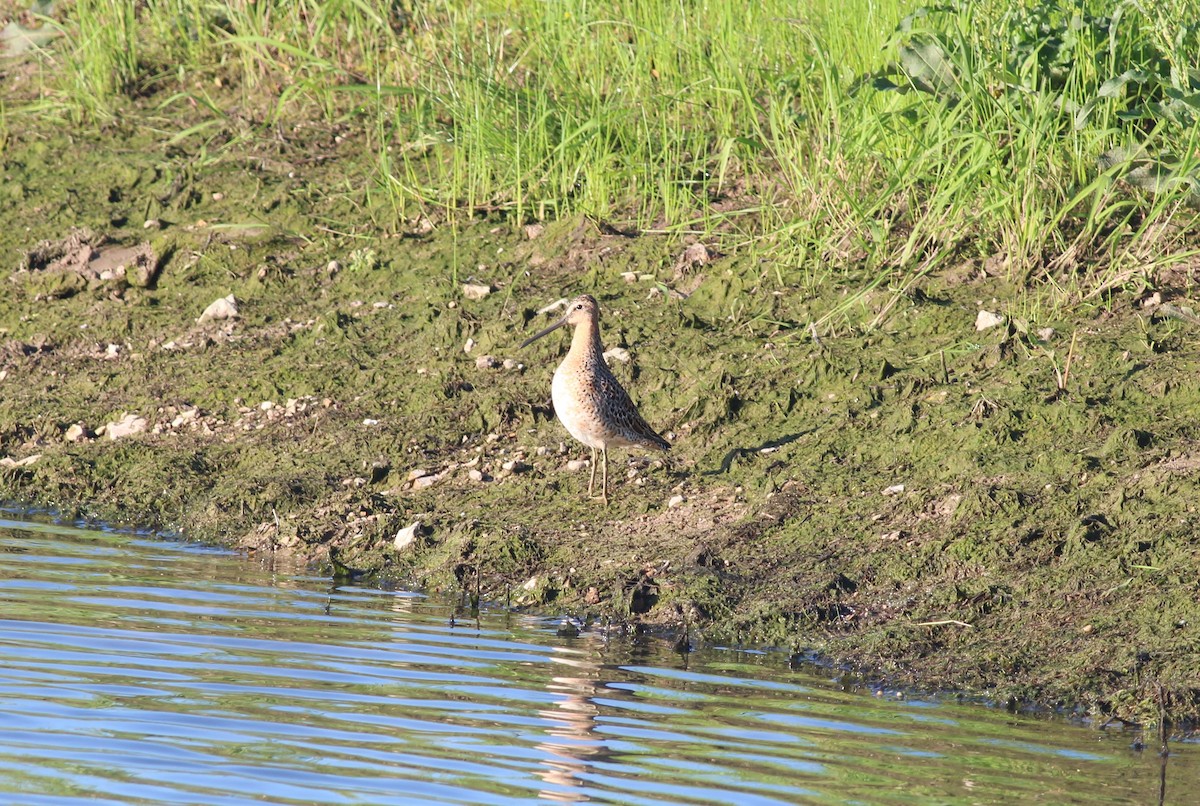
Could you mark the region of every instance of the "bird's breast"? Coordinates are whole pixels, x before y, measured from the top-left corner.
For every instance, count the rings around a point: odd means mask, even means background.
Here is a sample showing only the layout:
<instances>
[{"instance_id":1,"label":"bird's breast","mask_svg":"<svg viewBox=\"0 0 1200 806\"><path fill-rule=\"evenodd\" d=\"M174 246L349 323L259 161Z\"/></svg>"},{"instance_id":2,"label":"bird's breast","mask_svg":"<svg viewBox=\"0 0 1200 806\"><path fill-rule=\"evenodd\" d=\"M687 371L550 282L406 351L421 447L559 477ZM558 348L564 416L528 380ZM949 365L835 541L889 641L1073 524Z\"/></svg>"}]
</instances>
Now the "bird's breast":
<instances>
[{"instance_id":1,"label":"bird's breast","mask_svg":"<svg viewBox=\"0 0 1200 806\"><path fill-rule=\"evenodd\" d=\"M556 414L571 436L588 447L602 449L607 443L605 436L606 431L596 404L594 391L588 381L588 375L572 365L570 361L565 361L555 372L552 382L552 398Z\"/></svg>"}]
</instances>

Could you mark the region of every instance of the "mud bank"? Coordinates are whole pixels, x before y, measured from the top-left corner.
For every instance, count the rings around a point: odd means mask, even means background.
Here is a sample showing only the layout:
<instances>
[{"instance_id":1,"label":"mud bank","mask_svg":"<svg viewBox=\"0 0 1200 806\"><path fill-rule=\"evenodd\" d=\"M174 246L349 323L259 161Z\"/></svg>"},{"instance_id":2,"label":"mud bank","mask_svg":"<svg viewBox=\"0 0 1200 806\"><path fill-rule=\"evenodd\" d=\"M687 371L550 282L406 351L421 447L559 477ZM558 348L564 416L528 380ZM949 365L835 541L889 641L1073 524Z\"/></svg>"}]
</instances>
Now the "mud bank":
<instances>
[{"instance_id":1,"label":"mud bank","mask_svg":"<svg viewBox=\"0 0 1200 806\"><path fill-rule=\"evenodd\" d=\"M892 680L1136 719L1196 717L1198 711L1200 403L1200 324L1191 312L1196 272L1178 272L1099 304L1048 311L988 261L970 259L898 297L866 298L862 321L815 333L809 325L868 281L850 276L814 289L798 281L804 267L769 266L723 237L636 235L584 218L545 222L416 220L394 233L366 225L370 165L348 132L318 127L245 143L206 161L133 125L90 137L53 131L11 132L1 162L8 199L0 208L0 240L7 263L0 327L0 496L87 518L163 528L261 553L288 552L340 573L376 575L580 616L686 629L692 638L760 642L812 652ZM612 505L585 500L586 457L551 417L548 381L567 341L550 337L521 353L516 347L553 301L585 291L599 298L614 370L674 449L665 463L614 455ZM236 310L202 317L209 304L232 295ZM1001 320L977 331L981 309Z\"/></svg>"}]
</instances>

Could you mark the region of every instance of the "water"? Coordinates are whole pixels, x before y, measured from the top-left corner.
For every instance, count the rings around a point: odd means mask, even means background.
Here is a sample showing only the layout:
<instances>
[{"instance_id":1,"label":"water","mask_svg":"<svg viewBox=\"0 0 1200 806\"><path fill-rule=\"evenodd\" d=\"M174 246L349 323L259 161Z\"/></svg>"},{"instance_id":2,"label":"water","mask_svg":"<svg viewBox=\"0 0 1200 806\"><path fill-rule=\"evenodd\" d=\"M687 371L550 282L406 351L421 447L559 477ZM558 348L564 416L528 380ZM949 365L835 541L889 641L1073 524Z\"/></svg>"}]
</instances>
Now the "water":
<instances>
[{"instance_id":1,"label":"water","mask_svg":"<svg viewBox=\"0 0 1200 806\"><path fill-rule=\"evenodd\" d=\"M824 677L794 671L783 653L708 648L683 656L658 639L556 635L557 622L495 611L471 620L449 602L277 571L230 553L147 537L38 523L0 521L0 803L342 804L587 802L641 804L695 803L744 804L813 803L872 804L1157 803L1164 775L1167 803L1188 803L1200 788L1197 744L1176 744L1165 763L1153 752L1130 749L1135 736L967 705L844 692Z\"/></svg>"}]
</instances>

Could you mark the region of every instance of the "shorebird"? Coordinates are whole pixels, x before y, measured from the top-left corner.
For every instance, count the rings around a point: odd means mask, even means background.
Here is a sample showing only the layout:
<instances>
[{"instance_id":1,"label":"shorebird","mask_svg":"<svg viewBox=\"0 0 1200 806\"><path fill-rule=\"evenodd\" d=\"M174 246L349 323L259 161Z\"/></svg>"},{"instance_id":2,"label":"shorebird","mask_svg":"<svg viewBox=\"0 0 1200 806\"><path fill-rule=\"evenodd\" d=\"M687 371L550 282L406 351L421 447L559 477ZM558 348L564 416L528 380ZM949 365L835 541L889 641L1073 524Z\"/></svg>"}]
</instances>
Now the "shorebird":
<instances>
[{"instance_id":1,"label":"shorebird","mask_svg":"<svg viewBox=\"0 0 1200 806\"><path fill-rule=\"evenodd\" d=\"M556 415L574 439L591 448L591 473L587 495L593 498L597 454L599 450L603 467L601 499L607 505L607 450L611 447L639 447L667 451L671 445L644 421L627 393L609 369L604 358L599 328L599 306L593 297L585 294L571 301L564 316L560 320L525 340L521 348L566 325L574 327L570 350L555 372L552 381L552 398Z\"/></svg>"}]
</instances>

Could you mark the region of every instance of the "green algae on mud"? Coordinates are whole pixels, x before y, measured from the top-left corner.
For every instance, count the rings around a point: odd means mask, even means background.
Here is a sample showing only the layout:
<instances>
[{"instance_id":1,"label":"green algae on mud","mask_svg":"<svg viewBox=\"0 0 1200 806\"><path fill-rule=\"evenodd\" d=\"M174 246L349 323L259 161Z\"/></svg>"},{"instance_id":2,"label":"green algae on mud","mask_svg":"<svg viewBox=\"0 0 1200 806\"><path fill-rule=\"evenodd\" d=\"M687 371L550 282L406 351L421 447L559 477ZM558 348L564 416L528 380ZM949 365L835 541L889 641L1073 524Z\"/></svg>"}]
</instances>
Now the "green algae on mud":
<instances>
[{"instance_id":1,"label":"green algae on mud","mask_svg":"<svg viewBox=\"0 0 1200 806\"><path fill-rule=\"evenodd\" d=\"M682 261L684 238L625 235L583 217L548 222L540 233L499 217L464 223L419 221L395 235L329 224L360 219L369 165L326 130L199 164L134 128L103 133L11 132L1 164L15 202L0 211L0 244L10 263L9 289L1 306L0 495L90 518L161 527L262 552L284 551L323 564L598 618L680 626L697 636L807 648L901 682L1088 708L1126 718L1195 717L1200 709L1197 484L1200 479L1200 328L1188 314L1195 269L1159 278L1158 295L1132 294L1049 321L1020 308L1021 291L971 261L867 312L880 326L813 335L807 325L840 304L843 289L801 290L714 237L709 258ZM517 353L544 305L586 290L602 300L605 347L625 347L630 361L613 364L646 418L675 442L670 462L616 473L610 508L584 500L585 471L568 471L567 460L584 457L548 411L549 378L565 344L552 338ZM24 258L42 242L63 242L80 226L121 245L147 244L157 256L153 281L48 274ZM233 293L240 306L236 319L197 322L207 303ZM114 441L96 431L130 413L146 420L142 432ZM1004 324L976 331L980 307L1006 314ZM412 544L396 549L395 533L417 521ZM491 289L478 300L462 295L464 282Z\"/></svg>"}]
</instances>

